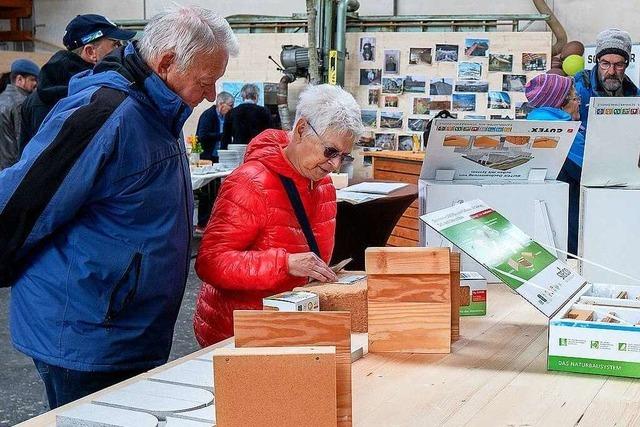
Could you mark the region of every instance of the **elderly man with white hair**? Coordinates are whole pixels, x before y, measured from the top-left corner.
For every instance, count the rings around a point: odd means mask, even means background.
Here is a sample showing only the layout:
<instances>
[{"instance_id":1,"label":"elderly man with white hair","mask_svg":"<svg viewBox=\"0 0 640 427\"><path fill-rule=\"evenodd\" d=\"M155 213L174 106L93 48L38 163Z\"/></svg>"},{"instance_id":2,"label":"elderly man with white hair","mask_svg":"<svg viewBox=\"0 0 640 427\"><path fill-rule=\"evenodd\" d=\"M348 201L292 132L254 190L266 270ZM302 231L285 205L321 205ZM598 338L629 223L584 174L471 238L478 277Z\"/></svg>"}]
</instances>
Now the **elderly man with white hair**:
<instances>
[{"instance_id":1,"label":"elderly man with white hair","mask_svg":"<svg viewBox=\"0 0 640 427\"><path fill-rule=\"evenodd\" d=\"M359 106L349 93L336 86L320 85L309 87L300 95L293 131L266 130L254 138L248 147L244 164L226 179L218 196L211 219L206 228L196 262L196 271L204 282L197 301L194 325L197 340L203 347L233 335L233 311L240 309L262 309L262 297L290 290L312 279L326 282L337 278L327 265L333 252L337 209L335 189L328 174L337 170L363 132Z\"/></svg>"},{"instance_id":2,"label":"elderly man with white hair","mask_svg":"<svg viewBox=\"0 0 640 427\"><path fill-rule=\"evenodd\" d=\"M184 122L201 100L215 100L215 82L224 74L229 56L238 52L238 42L226 20L203 8L191 7L160 14L149 21L141 41L116 50L90 71L77 75L70 81L69 94L54 107L16 165L0 172L0 284L12 287L10 321L12 342L17 349L33 359L46 388L51 409L167 362L173 333L189 269L193 206L188 162L179 136Z\"/></svg>"}]
</instances>

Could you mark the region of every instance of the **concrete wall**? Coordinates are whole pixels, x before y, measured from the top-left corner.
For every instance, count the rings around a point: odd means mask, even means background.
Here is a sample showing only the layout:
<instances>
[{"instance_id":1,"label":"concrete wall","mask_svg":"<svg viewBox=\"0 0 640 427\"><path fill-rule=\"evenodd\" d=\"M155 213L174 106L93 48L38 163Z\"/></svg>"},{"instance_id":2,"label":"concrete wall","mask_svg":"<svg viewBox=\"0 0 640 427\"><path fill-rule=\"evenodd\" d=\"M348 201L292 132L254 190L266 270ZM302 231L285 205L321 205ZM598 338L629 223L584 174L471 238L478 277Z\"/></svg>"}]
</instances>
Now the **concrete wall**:
<instances>
[{"instance_id":1,"label":"concrete wall","mask_svg":"<svg viewBox=\"0 0 640 427\"><path fill-rule=\"evenodd\" d=\"M42 49L48 44L60 46L64 28L72 17L80 13L102 13L113 19L144 19L175 3L174 0L34 0L37 38L43 42L37 46ZM614 26L625 29L630 32L634 40L640 41L640 21L637 17L638 2L634 0L625 0L613 3L596 0L546 0L566 29L570 39L577 39L591 45L596 35L600 30ZM468 14L533 13L537 12L531 0L460 0L445 2L433 0L361 0L360 15L392 15L396 3L396 13L400 15L417 14ZM288 15L305 12L305 2L301 0L264 0L260 1L244 0L191 0L177 3L196 4L212 8L222 15L245 14ZM543 23L531 27L536 31L545 31L546 27Z\"/></svg>"}]
</instances>

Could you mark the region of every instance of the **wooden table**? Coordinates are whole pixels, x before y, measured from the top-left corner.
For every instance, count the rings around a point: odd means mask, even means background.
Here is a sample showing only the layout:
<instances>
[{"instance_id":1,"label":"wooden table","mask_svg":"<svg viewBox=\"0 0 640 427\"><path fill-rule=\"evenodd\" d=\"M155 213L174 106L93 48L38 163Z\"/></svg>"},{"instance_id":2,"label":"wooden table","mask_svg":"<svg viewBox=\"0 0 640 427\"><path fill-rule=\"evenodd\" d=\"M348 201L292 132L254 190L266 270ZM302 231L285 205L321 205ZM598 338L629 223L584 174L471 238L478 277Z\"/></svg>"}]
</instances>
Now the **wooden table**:
<instances>
[{"instance_id":1,"label":"wooden table","mask_svg":"<svg viewBox=\"0 0 640 427\"><path fill-rule=\"evenodd\" d=\"M452 354L438 355L396 354L369 354L352 365L353 420L355 426L428 426L432 425L515 426L623 426L640 425L640 380L590 375L546 372L547 319L519 296L503 285L489 285L488 315L484 317L462 317L461 322L461 339L453 345ZM27 426L55 426L55 414L67 408L60 408L21 424ZM207 348L156 369L155 373L212 350ZM148 372L140 377L151 376Z\"/></svg>"},{"instance_id":2,"label":"wooden table","mask_svg":"<svg viewBox=\"0 0 640 427\"><path fill-rule=\"evenodd\" d=\"M373 173L374 179L396 181L417 185L419 178L424 158L424 152L388 151L373 152L365 154L373 158ZM394 229L387 243L390 246L419 246L418 223L419 219L419 207L417 199L405 212Z\"/></svg>"}]
</instances>

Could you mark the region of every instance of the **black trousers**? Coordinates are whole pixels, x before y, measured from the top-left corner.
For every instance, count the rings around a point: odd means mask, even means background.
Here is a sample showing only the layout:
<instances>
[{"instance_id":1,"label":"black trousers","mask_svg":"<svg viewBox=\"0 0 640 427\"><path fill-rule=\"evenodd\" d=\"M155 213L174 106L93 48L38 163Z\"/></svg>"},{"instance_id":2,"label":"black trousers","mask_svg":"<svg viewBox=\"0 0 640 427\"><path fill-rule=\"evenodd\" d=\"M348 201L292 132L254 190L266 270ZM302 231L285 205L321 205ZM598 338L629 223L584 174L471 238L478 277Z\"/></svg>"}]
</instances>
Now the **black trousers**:
<instances>
[{"instance_id":1,"label":"black trousers","mask_svg":"<svg viewBox=\"0 0 640 427\"><path fill-rule=\"evenodd\" d=\"M576 164L567 158L558 176L558 180L565 182L569 184L568 228L568 252L572 254L577 254L578 248L579 214L580 192L581 167Z\"/></svg>"}]
</instances>

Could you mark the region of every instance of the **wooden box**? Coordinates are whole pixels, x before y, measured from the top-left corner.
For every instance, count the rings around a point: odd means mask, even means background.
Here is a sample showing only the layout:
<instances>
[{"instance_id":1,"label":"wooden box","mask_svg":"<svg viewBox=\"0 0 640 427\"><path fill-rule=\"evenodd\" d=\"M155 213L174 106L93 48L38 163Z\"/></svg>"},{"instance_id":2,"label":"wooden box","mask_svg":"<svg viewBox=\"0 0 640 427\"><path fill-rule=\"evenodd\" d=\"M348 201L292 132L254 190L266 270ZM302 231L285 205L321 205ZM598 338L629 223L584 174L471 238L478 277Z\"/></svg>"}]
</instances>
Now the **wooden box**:
<instances>
[{"instance_id":1,"label":"wooden box","mask_svg":"<svg viewBox=\"0 0 640 427\"><path fill-rule=\"evenodd\" d=\"M449 248L386 248L368 248L365 255L366 271L368 275L368 310L369 352L450 353L452 338L452 289L451 285L452 265Z\"/></svg>"},{"instance_id":2,"label":"wooden box","mask_svg":"<svg viewBox=\"0 0 640 427\"><path fill-rule=\"evenodd\" d=\"M336 415L336 356L335 347L266 347L262 348L222 348L214 351L213 356L215 390L216 426L221 427L285 427L312 426L322 427L335 425Z\"/></svg>"}]
</instances>

